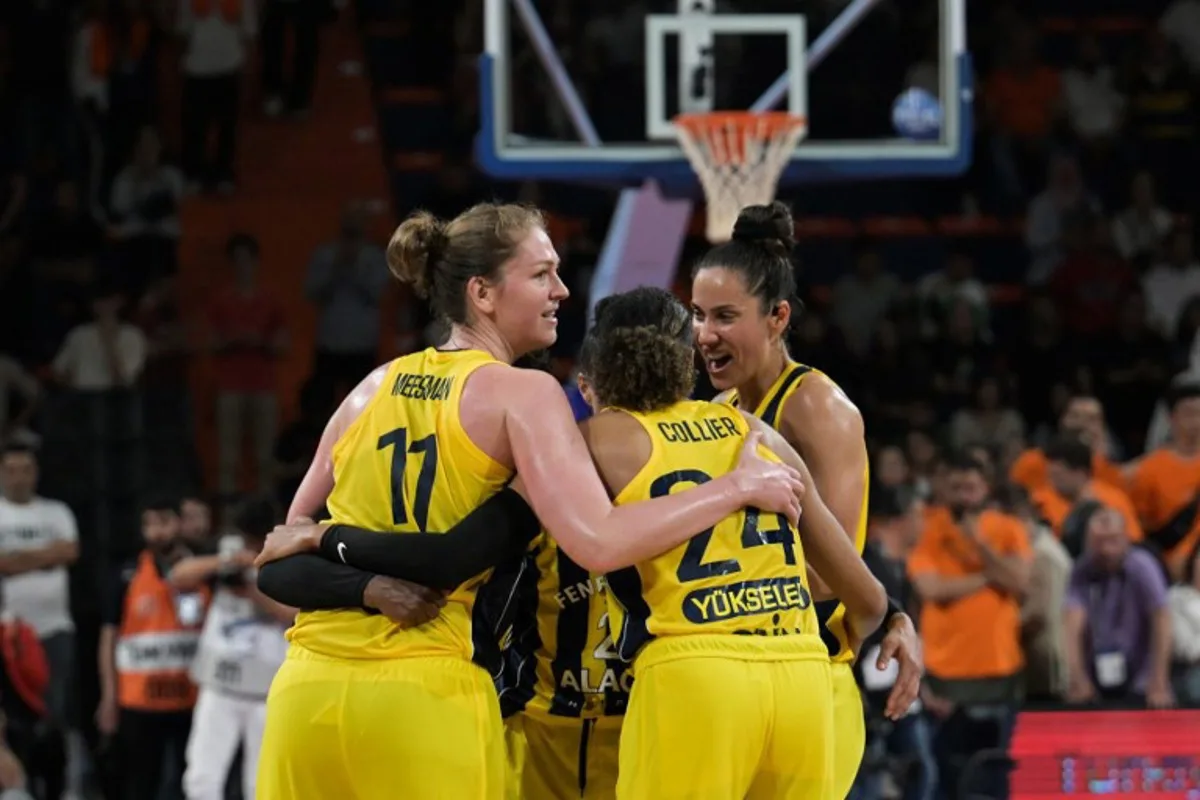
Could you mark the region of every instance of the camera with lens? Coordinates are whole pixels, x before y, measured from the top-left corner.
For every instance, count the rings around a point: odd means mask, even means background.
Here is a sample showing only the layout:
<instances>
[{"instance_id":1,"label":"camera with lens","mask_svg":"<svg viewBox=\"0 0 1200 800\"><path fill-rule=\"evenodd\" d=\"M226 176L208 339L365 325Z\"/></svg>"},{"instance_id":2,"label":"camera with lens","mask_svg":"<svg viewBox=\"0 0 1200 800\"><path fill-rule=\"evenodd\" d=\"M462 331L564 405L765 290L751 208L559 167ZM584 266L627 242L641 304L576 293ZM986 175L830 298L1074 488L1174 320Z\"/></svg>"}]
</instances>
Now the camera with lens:
<instances>
[{"instance_id":1,"label":"camera with lens","mask_svg":"<svg viewBox=\"0 0 1200 800\"><path fill-rule=\"evenodd\" d=\"M233 559L245 548L241 536L231 535L221 537L218 546L218 554L223 562L216 572L216 582L218 586L229 588L242 588L248 584L248 569Z\"/></svg>"},{"instance_id":2,"label":"camera with lens","mask_svg":"<svg viewBox=\"0 0 1200 800\"><path fill-rule=\"evenodd\" d=\"M229 588L241 588L247 585L247 581L246 568L236 565L230 565L222 566L218 571L216 577L216 582L218 586Z\"/></svg>"}]
</instances>

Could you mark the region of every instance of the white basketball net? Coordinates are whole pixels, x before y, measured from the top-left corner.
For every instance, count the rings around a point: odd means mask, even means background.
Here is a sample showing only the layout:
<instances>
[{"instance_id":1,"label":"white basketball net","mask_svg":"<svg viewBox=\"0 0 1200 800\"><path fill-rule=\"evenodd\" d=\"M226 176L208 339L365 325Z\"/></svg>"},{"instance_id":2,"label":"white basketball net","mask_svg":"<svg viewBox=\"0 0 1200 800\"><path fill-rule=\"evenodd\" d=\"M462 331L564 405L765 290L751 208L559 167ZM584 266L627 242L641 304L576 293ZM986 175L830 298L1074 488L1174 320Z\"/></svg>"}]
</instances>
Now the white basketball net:
<instances>
[{"instance_id":1,"label":"white basketball net","mask_svg":"<svg viewBox=\"0 0 1200 800\"><path fill-rule=\"evenodd\" d=\"M739 213L745 206L768 204L774 199L780 176L807 128L805 118L781 112L757 114L746 112L719 112L708 114L687 114L676 117L674 121L678 139L701 183L707 200L707 238L714 243L729 240Z\"/></svg>"}]
</instances>

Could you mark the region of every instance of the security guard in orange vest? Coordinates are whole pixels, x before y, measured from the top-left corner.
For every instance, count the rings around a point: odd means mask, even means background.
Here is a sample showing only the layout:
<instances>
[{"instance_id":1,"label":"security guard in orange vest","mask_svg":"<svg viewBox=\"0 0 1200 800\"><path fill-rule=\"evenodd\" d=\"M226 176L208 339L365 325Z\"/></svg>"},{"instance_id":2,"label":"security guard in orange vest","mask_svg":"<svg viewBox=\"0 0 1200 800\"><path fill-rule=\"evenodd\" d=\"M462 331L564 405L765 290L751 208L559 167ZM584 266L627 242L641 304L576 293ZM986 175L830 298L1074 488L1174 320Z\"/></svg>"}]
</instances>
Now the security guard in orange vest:
<instances>
[{"instance_id":1,"label":"security guard in orange vest","mask_svg":"<svg viewBox=\"0 0 1200 800\"><path fill-rule=\"evenodd\" d=\"M165 776L176 794L180 792L184 757L197 691L189 676L210 597L208 589L183 594L172 589L166 578L174 562L188 554L180 539L180 499L163 497L146 501L142 513L142 533L145 547L134 561L123 566L114 577L104 614L99 653L101 700L95 719L101 735L115 736L123 784L118 795L127 800L154 800ZM172 775L163 776L168 763L172 764Z\"/></svg>"}]
</instances>

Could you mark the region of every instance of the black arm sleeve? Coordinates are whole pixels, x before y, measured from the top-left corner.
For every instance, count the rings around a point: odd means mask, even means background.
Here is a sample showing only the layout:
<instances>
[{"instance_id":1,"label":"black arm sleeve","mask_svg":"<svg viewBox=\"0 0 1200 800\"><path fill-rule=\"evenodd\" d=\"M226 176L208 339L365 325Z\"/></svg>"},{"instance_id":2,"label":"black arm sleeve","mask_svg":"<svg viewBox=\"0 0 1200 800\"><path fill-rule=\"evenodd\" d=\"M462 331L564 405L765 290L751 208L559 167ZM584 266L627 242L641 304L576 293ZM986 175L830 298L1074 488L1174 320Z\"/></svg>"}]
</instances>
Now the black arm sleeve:
<instances>
[{"instance_id":1,"label":"black arm sleeve","mask_svg":"<svg viewBox=\"0 0 1200 800\"><path fill-rule=\"evenodd\" d=\"M317 610L351 608L363 608L363 592L374 574L340 563L334 563L315 554L296 554L264 565L258 572L257 583L259 590L272 599L284 604L305 610Z\"/></svg>"},{"instance_id":2,"label":"black arm sleeve","mask_svg":"<svg viewBox=\"0 0 1200 800\"><path fill-rule=\"evenodd\" d=\"M395 535L336 524L326 531L321 544L321 553L326 558L376 573L407 580L437 589L451 589L494 566L520 556L540 530L540 524L532 510L519 494L506 488L484 502L448 532Z\"/></svg>"}]
</instances>

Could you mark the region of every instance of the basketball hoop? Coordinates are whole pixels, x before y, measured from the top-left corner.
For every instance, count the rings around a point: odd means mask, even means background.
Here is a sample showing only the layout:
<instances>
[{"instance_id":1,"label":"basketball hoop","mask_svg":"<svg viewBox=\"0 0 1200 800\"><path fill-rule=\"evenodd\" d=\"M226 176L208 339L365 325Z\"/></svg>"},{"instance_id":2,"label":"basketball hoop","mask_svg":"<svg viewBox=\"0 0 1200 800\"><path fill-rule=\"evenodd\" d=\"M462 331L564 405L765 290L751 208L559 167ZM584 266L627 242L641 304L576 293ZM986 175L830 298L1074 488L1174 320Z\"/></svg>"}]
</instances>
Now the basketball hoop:
<instances>
[{"instance_id":1,"label":"basketball hoop","mask_svg":"<svg viewBox=\"0 0 1200 800\"><path fill-rule=\"evenodd\" d=\"M740 210L746 206L768 204L774 199L779 179L796 146L807 131L807 118L784 112L713 112L684 114L675 117L673 121L681 147L699 178L707 200L707 236L710 242L728 241Z\"/></svg>"}]
</instances>

